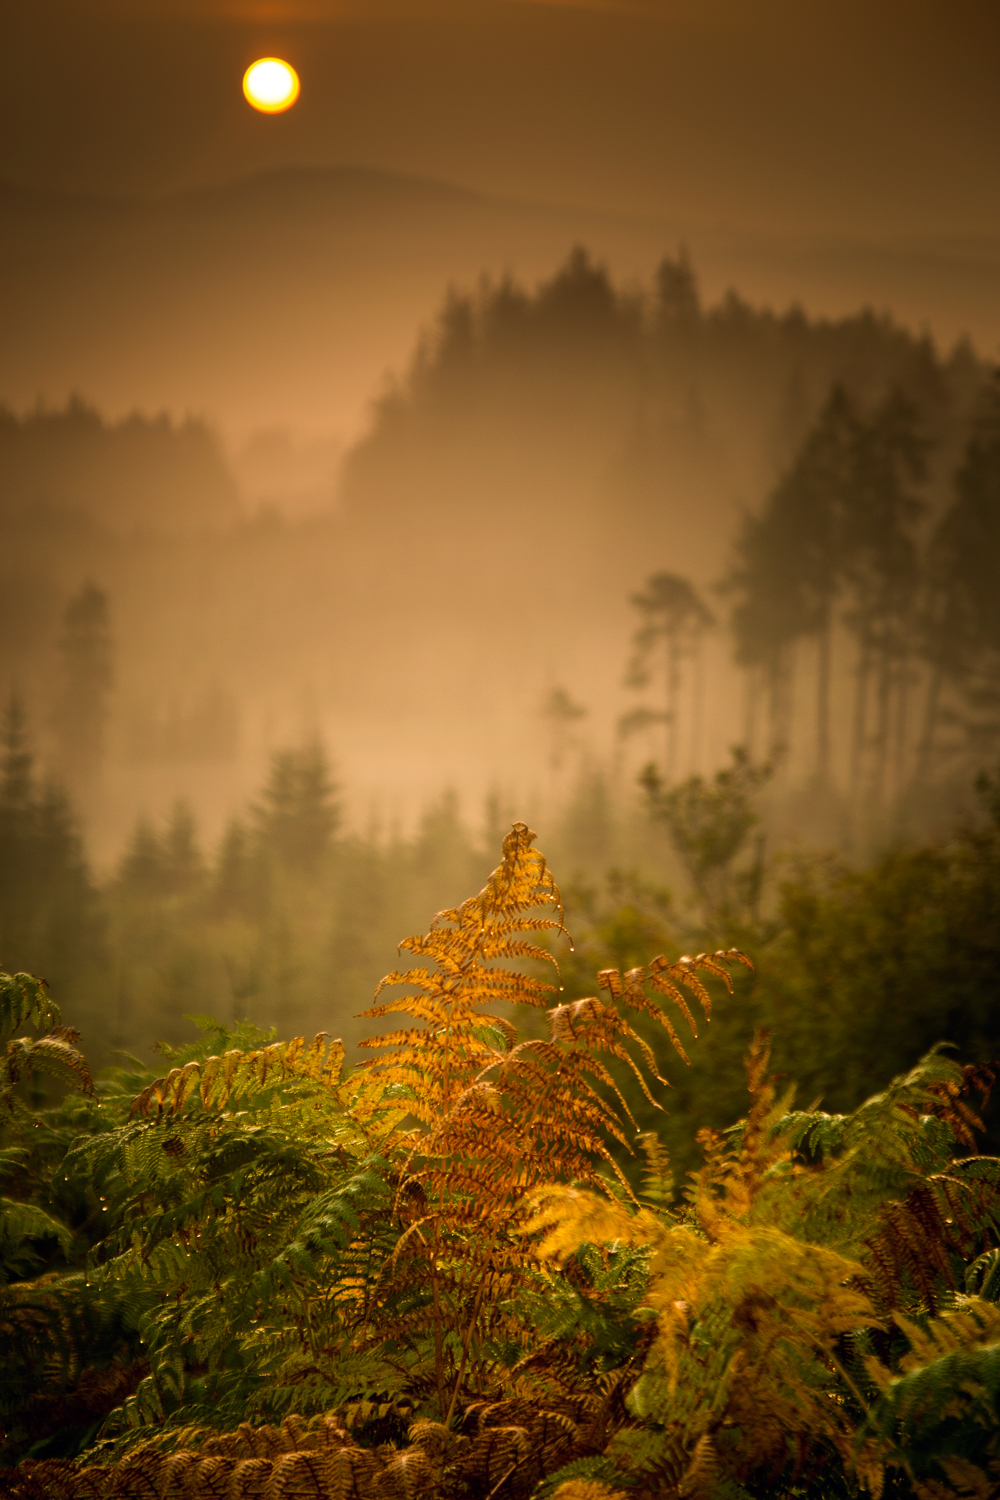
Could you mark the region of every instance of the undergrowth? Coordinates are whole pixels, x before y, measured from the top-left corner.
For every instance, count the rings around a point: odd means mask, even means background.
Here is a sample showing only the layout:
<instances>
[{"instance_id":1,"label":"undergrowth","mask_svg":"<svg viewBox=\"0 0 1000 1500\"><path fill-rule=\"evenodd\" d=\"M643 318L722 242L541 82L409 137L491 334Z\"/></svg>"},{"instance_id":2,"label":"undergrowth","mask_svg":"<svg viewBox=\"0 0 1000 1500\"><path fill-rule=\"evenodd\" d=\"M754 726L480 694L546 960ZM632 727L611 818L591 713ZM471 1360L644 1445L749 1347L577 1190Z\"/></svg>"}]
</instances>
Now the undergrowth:
<instances>
[{"instance_id":1,"label":"undergrowth","mask_svg":"<svg viewBox=\"0 0 1000 1500\"><path fill-rule=\"evenodd\" d=\"M367 1038L368 1060L348 1069L342 1045L325 1035L291 1040L202 1021L202 1038L157 1079L132 1063L93 1082L43 985L23 975L2 978L4 1215L0 1323L6 1351L2 1493L12 1496L290 1496L598 1500L615 1497L881 1496L986 1497L1000 1488L999 1161L975 1154L978 1111L994 1079L991 1067L963 1068L939 1048L850 1115L798 1109L770 1076L768 1037L758 1033L747 1059L748 1114L727 1132L701 1131L702 1168L679 1184L658 1135L637 1129L634 1101L659 1111L667 1081L712 1015L712 987L727 995L745 956L733 949L598 973L594 996L562 1001L555 958L566 939L559 890L527 827L515 824L484 890L401 944L414 962L386 976L368 1017L392 1028ZM47 1108L33 1095L33 1075L53 1066L77 1089ZM545 1023L518 1028L511 1018L533 1014Z\"/></svg>"}]
</instances>

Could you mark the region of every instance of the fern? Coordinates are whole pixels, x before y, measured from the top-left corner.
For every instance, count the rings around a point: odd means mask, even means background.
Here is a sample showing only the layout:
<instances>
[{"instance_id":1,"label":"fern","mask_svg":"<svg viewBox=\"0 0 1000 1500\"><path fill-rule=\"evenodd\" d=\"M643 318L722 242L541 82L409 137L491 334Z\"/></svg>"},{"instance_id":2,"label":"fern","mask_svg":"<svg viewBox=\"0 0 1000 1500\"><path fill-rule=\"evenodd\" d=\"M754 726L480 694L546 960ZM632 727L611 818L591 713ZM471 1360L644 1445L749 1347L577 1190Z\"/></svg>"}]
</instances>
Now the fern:
<instances>
[{"instance_id":1,"label":"fern","mask_svg":"<svg viewBox=\"0 0 1000 1500\"><path fill-rule=\"evenodd\" d=\"M93 1254L90 1279L98 1291L113 1291L126 1302L151 1365L149 1376L122 1407L108 1433L128 1447L128 1434L166 1421L173 1428L238 1421L249 1412L280 1412L293 1404L321 1410L350 1396L349 1380L400 1381L376 1356L356 1356L351 1345L373 1310L372 1289L392 1243L380 1146L401 1112L379 1109L342 1075L343 1047L323 1036L190 1060L144 1087L132 1102L131 1118L114 1130L80 1144L67 1158L68 1174L113 1207L107 1232Z\"/></svg>"},{"instance_id":2,"label":"fern","mask_svg":"<svg viewBox=\"0 0 1000 1500\"><path fill-rule=\"evenodd\" d=\"M693 1188L685 1222L573 1190L551 1188L535 1197L536 1214L525 1226L530 1233L544 1232L539 1255L562 1259L588 1241L611 1239L648 1248L650 1256L649 1306L657 1315L657 1339L629 1402L636 1415L663 1425L675 1485L682 1487L704 1444L719 1434L727 1439L722 1455L729 1477L738 1480L765 1466L784 1466L796 1435L846 1452L853 1428L837 1389L837 1344L843 1335L878 1322L874 1307L857 1285L864 1269L831 1248L802 1239L787 1231L778 1188L788 1144L777 1129L784 1112L766 1075L766 1042L759 1040L747 1061L752 1107L743 1128L731 1142L706 1136L707 1162Z\"/></svg>"},{"instance_id":3,"label":"fern","mask_svg":"<svg viewBox=\"0 0 1000 1500\"><path fill-rule=\"evenodd\" d=\"M24 973L0 974L0 1107L12 1108L14 1090L19 1082L37 1072L50 1074L69 1087L93 1094L93 1081L86 1060L76 1046L80 1036L76 1030L62 1025L59 1008L48 994L44 981ZM25 1025L43 1033L39 1037L17 1036L12 1034Z\"/></svg>"},{"instance_id":4,"label":"fern","mask_svg":"<svg viewBox=\"0 0 1000 1500\"><path fill-rule=\"evenodd\" d=\"M897 1315L895 1320L911 1345L895 1372L873 1357L867 1361L868 1371L879 1388L856 1442L861 1455L877 1452L881 1462L902 1467L921 1493L942 1497L968 1494L995 1495L1000 1481L1000 1308L976 1298L961 1298L952 1309L920 1324Z\"/></svg>"},{"instance_id":5,"label":"fern","mask_svg":"<svg viewBox=\"0 0 1000 1500\"><path fill-rule=\"evenodd\" d=\"M422 1024L364 1040L360 1046L384 1051L367 1065L369 1076L405 1098L413 1116L426 1127L433 1127L496 1056L495 1043L511 1042L510 1024L483 1013L500 1003L545 1006L555 987L530 975L494 965L498 959L552 962L550 954L523 934L563 930L560 895L543 856L531 847L536 836L523 824L517 824L504 840L503 860L479 895L437 915L428 935L403 939L399 946L435 965L394 971L381 980L375 998L387 987L405 984L418 991L373 1006L363 1014L378 1020L403 1011ZM559 915L554 919L531 914L541 907L555 907Z\"/></svg>"},{"instance_id":6,"label":"fern","mask_svg":"<svg viewBox=\"0 0 1000 1500\"><path fill-rule=\"evenodd\" d=\"M497 965L498 961L554 962L550 954L525 934L563 932L560 895L543 858L532 846L536 835L521 823L504 839L503 860L478 896L437 917L429 933L401 945L437 965L390 973L380 987L405 983L418 991L374 1007L368 1014L378 1018L408 1010L421 1024L364 1042L384 1053L367 1070L389 1097L405 1097L419 1125L401 1175L396 1205L407 1224L393 1264L405 1285L422 1287L434 1334L435 1379L441 1419L451 1421L476 1346L476 1382L482 1384L501 1350L505 1359L531 1341L531 1330L515 1312L515 1294L531 1273L531 1253L512 1228L521 1202L543 1180L579 1181L598 1187L602 1168L631 1194L608 1143L628 1149L625 1124L636 1125L604 1058L626 1064L651 1103L650 1079L662 1084L651 1049L621 1012L631 1010L658 1021L681 1057L684 1051L671 1018L645 988L670 1001L698 1034L685 989L709 1016L712 1003L699 970L730 983L727 966L738 954L704 955L670 964L663 958L623 976L609 969L597 977L613 1003L591 998L549 1007L549 1038L519 1041L512 1025L488 1009L501 1004L548 1005L556 987L532 975ZM411 1335L413 1319L394 1328L399 1337ZM542 914L555 906L559 919Z\"/></svg>"},{"instance_id":7,"label":"fern","mask_svg":"<svg viewBox=\"0 0 1000 1500\"><path fill-rule=\"evenodd\" d=\"M84 1464L32 1460L0 1477L0 1495L305 1494L419 1500L610 1500L631 1493L685 1500L744 1500L761 1492L878 1491L897 1472L934 1500L993 1494L997 1475L999 1162L970 1154L992 1069L961 1070L939 1050L849 1116L794 1110L769 1076L767 1038L758 1036L747 1059L750 1111L727 1133L701 1132L704 1164L679 1195L666 1152L653 1132L637 1137L623 1077L656 1108L665 1078L647 1038L656 1027L677 1059L711 1013L710 985L747 960L733 950L598 974L598 996L562 1003L546 942L564 937L559 892L530 830L515 824L485 889L404 944L418 961L382 982L407 989L368 1013L411 1020L369 1040L367 1065L345 1073L343 1047L325 1035L285 1043L215 1027L159 1079L123 1073L103 1084L100 1106L78 1098L22 1127L28 1114L16 1101L0 1166L12 1185L7 1262L32 1272L45 1246L61 1260L56 1272L0 1289L0 1321L23 1432L33 1389L104 1392ZM59 1025L43 988L13 981L5 1002L12 1027ZM508 1014L519 1004L546 1010L547 1032L522 1040ZM634 1192L618 1161L636 1143L646 1162ZM43 1190L61 1184L50 1214Z\"/></svg>"},{"instance_id":8,"label":"fern","mask_svg":"<svg viewBox=\"0 0 1000 1500\"><path fill-rule=\"evenodd\" d=\"M591 1500L613 1500L617 1496L621 1475L613 1460L603 1454L573 1460L545 1478L532 1493L531 1500Z\"/></svg>"},{"instance_id":9,"label":"fern","mask_svg":"<svg viewBox=\"0 0 1000 1500\"><path fill-rule=\"evenodd\" d=\"M634 1444L620 1461L649 1474L665 1463L678 1495L702 1443L712 1439L722 1479L737 1483L802 1461L796 1455L826 1447L879 1489L886 1462L910 1461L889 1442L906 1413L926 1410L906 1403L914 1392L943 1391L944 1370L935 1366L932 1378L895 1376L873 1356L859 1360L862 1330L883 1328L882 1313L903 1299L930 1307L956 1282L955 1259L997 1230L999 1163L984 1158L952 1159L956 1146L967 1144L970 1113L960 1105L971 1078L937 1051L850 1117L788 1112L767 1075L767 1039L760 1036L746 1061L752 1108L745 1122L727 1136L702 1133L707 1162L693 1185L681 1223L658 1207L633 1209L606 1196L552 1186L536 1194L528 1232L540 1234L539 1255L562 1262L588 1241L612 1241L646 1247L650 1256L649 1306L657 1313L657 1340L629 1401L636 1416L662 1424L664 1434L643 1460ZM983 1417L973 1400L960 1410L950 1407L959 1435L946 1459L979 1464L984 1484L995 1456L992 1435L985 1443L973 1436ZM996 1352L984 1352L982 1330L974 1355L951 1361L957 1391L962 1370L973 1366L988 1406ZM875 1373L882 1374L885 1393L867 1420L865 1394ZM937 1472L940 1483L959 1471L943 1466ZM974 1275L990 1276L993 1264L986 1261ZM914 1341L918 1326L902 1322Z\"/></svg>"}]
</instances>

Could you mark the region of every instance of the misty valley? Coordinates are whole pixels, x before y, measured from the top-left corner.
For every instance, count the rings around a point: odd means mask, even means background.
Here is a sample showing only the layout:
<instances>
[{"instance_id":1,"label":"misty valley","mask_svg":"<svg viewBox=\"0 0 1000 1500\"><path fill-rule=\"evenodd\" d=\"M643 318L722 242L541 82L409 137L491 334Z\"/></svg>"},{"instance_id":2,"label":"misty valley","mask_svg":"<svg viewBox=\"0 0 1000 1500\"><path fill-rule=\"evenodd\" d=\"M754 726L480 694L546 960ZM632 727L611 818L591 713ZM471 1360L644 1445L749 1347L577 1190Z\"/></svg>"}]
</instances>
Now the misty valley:
<instances>
[{"instance_id":1,"label":"misty valley","mask_svg":"<svg viewBox=\"0 0 1000 1500\"><path fill-rule=\"evenodd\" d=\"M0 1402L0 1496L322 1496L356 1500L847 1500L988 1500L1000 1485L1000 1117L992 1101L1000 1044L1000 375L967 338L947 347L870 308L835 318L704 294L687 252L668 253L647 280L621 279L580 245L535 283L507 273L445 291L403 369L377 385L364 426L297 461L288 429L259 427L239 447L204 415L103 412L88 396L0 412L0 1318L7 1362Z\"/></svg>"}]
</instances>

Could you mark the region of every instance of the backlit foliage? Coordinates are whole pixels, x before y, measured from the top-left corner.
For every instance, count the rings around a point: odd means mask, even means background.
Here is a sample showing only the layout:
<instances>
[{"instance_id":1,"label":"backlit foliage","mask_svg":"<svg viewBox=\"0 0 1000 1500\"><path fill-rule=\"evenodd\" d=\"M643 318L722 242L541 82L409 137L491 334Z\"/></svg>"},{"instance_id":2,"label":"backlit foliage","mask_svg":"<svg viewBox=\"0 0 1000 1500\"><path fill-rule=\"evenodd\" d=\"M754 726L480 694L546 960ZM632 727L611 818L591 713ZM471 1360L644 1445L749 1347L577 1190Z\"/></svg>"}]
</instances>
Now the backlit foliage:
<instances>
[{"instance_id":1,"label":"backlit foliage","mask_svg":"<svg viewBox=\"0 0 1000 1500\"><path fill-rule=\"evenodd\" d=\"M24 973L10 974L0 973L0 1108L10 1108L15 1087L35 1073L50 1074L69 1086L92 1092L93 1082L85 1059L75 1045L80 1033L62 1025L59 1009L48 994L44 982ZM39 1036L13 1036L22 1026L41 1032Z\"/></svg>"},{"instance_id":2,"label":"backlit foliage","mask_svg":"<svg viewBox=\"0 0 1000 1500\"><path fill-rule=\"evenodd\" d=\"M994 1493L1000 1426L996 1420L999 1162L971 1154L991 1069L963 1070L939 1050L849 1116L795 1110L768 1075L768 1041L758 1036L747 1060L750 1112L728 1133L702 1132L703 1166L680 1191L656 1134L637 1135L628 1096L662 1107L665 1066L649 1037L678 1061L711 1013L710 981L731 992L735 950L598 974L599 996L562 1003L554 955L566 941L559 892L529 828L515 824L484 890L401 944L418 962L388 975L369 1015L396 1028L369 1038L370 1060L353 1070L326 1034L281 1044L245 1025L232 1031L204 1021L203 1038L159 1078L119 1072L102 1081L100 1098L35 1114L13 1094L3 1167L15 1175L22 1250L0 1241L9 1278L0 1313L15 1380L5 1400L10 1458L25 1457L34 1423L54 1435L0 1480L8 1496L322 1496L358 1500L612 1500L625 1495L705 1498L881 1493L887 1477L933 1499ZM27 980L6 1004L40 1028L58 1019ZM45 1401L95 1417L69 1446ZM543 1010L543 1031L514 1021Z\"/></svg>"}]
</instances>

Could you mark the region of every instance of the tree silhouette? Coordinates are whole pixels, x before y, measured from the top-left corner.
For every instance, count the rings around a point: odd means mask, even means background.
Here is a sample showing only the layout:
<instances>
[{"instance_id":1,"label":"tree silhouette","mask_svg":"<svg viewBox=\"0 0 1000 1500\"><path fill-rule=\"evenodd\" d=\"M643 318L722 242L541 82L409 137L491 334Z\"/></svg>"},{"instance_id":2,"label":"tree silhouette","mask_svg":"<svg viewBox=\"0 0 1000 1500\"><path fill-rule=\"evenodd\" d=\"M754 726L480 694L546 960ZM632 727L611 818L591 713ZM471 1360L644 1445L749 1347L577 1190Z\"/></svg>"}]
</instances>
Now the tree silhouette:
<instances>
[{"instance_id":1,"label":"tree silhouette","mask_svg":"<svg viewBox=\"0 0 1000 1500\"><path fill-rule=\"evenodd\" d=\"M137 820L131 839L119 863L118 878L121 884L134 894L147 897L160 895L164 889L166 860L162 837L147 817L142 814Z\"/></svg>"},{"instance_id":2,"label":"tree silhouette","mask_svg":"<svg viewBox=\"0 0 1000 1500\"><path fill-rule=\"evenodd\" d=\"M138 818L132 838L119 866L119 881L132 892L148 899L188 894L201 883L206 874L204 860L198 845L195 819L191 808L182 800L177 800L162 834L144 815Z\"/></svg>"},{"instance_id":3,"label":"tree silhouette","mask_svg":"<svg viewBox=\"0 0 1000 1500\"><path fill-rule=\"evenodd\" d=\"M735 917L737 883L733 866L758 821L752 798L773 774L773 764L753 764L745 747L737 746L732 749L732 764L717 771L711 781L697 774L672 787L665 786L653 764L646 767L639 777L651 817L665 824L669 838L689 877L708 924L716 929ZM759 859L744 882L751 914L756 903L761 872Z\"/></svg>"},{"instance_id":4,"label":"tree silhouette","mask_svg":"<svg viewBox=\"0 0 1000 1500\"><path fill-rule=\"evenodd\" d=\"M790 731L793 652L800 638L814 638L816 643L816 780L830 782L832 751L831 726L832 645L839 609L857 644L850 757L850 790L879 802L884 797L891 760L897 792L903 784L908 731L908 697L920 586L920 560L915 528L925 505L915 488L926 474L925 447L915 406L899 389L892 389L868 418L861 415L843 388L835 385L810 432L759 516L747 518L737 544L737 562L725 584L739 595L731 616L738 662L765 678L770 688L772 750L786 746Z\"/></svg>"},{"instance_id":5,"label":"tree silhouette","mask_svg":"<svg viewBox=\"0 0 1000 1500\"><path fill-rule=\"evenodd\" d=\"M261 803L253 809L262 848L287 866L308 872L314 869L327 850L340 821L339 809L334 799L335 788L330 778L328 762L322 746L314 742L296 749L278 751L272 757L270 775L263 791Z\"/></svg>"},{"instance_id":6,"label":"tree silhouette","mask_svg":"<svg viewBox=\"0 0 1000 1500\"><path fill-rule=\"evenodd\" d=\"M38 782L28 738L25 709L16 694L10 695L0 733L0 966L42 974L71 998L81 986L83 971L102 961L103 925L70 805L58 785Z\"/></svg>"},{"instance_id":7,"label":"tree silhouette","mask_svg":"<svg viewBox=\"0 0 1000 1500\"><path fill-rule=\"evenodd\" d=\"M957 691L965 701L965 727L975 740L984 729L991 740L997 728L997 685L1000 680L1000 371L996 373L983 391L955 483L955 500L934 531L928 548L925 597L920 626L920 651L930 670L916 773L919 782L930 773L944 719L942 695L946 687ZM985 724L971 715L984 708L989 710Z\"/></svg>"},{"instance_id":8,"label":"tree silhouette","mask_svg":"<svg viewBox=\"0 0 1000 1500\"><path fill-rule=\"evenodd\" d=\"M697 280L686 249L682 245L676 258L664 257L656 271L657 320L660 327L673 333L689 331L696 327L701 317L701 308Z\"/></svg>"},{"instance_id":9,"label":"tree silhouette","mask_svg":"<svg viewBox=\"0 0 1000 1500\"><path fill-rule=\"evenodd\" d=\"M892 390L856 434L844 526L844 568L851 599L844 618L859 643L851 763L852 791L861 793L867 748L872 750L868 792L877 803L884 793L891 746L893 697L896 701L896 736L899 762L907 733L907 704L912 644L916 628L920 567L915 528L925 504L912 487L926 475L926 442L920 435L918 414L914 405L900 390ZM868 725L870 688L874 688L874 726L869 742Z\"/></svg>"},{"instance_id":10,"label":"tree silhouette","mask_svg":"<svg viewBox=\"0 0 1000 1500\"><path fill-rule=\"evenodd\" d=\"M89 581L70 601L64 612L60 648L62 659L62 683L52 714L52 725L57 741L59 764L63 775L82 790L89 790L99 774L104 752L109 693L113 682L112 655L107 595Z\"/></svg>"},{"instance_id":11,"label":"tree silhouette","mask_svg":"<svg viewBox=\"0 0 1000 1500\"><path fill-rule=\"evenodd\" d=\"M664 773L668 783L675 779L678 767L680 703L685 662L692 665L692 744L697 745L701 707L700 646L703 635L714 623L714 617L688 579L672 573L659 573L649 577L644 591L634 594L630 600L643 621L633 635L633 654L626 673L626 685L637 688L647 686L656 673L663 685L663 721L665 725Z\"/></svg>"},{"instance_id":12,"label":"tree silhouette","mask_svg":"<svg viewBox=\"0 0 1000 1500\"><path fill-rule=\"evenodd\" d=\"M790 467L769 498L761 516L747 518L737 543L737 562L726 584L741 595L731 615L738 662L751 669L762 669L771 690L771 747L777 749L788 740L790 655L796 641L805 635L817 640L816 711L816 777L825 783L830 777L831 746L830 725L831 653L835 601L844 569L844 518L848 508L860 421L843 387L835 386Z\"/></svg>"},{"instance_id":13,"label":"tree silhouette","mask_svg":"<svg viewBox=\"0 0 1000 1500\"><path fill-rule=\"evenodd\" d=\"M549 768L553 777L561 771L567 755L573 744L572 726L588 715L587 707L574 701L568 691L563 686L553 686L542 705L541 714L548 724L550 740L549 747Z\"/></svg>"}]
</instances>

